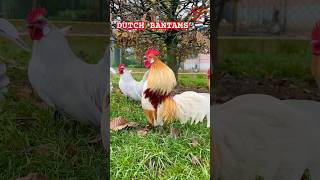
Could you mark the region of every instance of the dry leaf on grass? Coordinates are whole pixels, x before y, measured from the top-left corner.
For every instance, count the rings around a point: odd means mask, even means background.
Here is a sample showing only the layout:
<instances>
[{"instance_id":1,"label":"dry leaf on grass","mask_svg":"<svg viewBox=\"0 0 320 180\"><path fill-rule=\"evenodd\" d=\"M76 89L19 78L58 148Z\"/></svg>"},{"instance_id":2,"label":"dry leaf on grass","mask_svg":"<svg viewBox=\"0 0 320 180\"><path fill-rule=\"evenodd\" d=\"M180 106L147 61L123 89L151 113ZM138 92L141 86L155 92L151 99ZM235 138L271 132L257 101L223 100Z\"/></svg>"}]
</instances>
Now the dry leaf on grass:
<instances>
[{"instance_id":1,"label":"dry leaf on grass","mask_svg":"<svg viewBox=\"0 0 320 180\"><path fill-rule=\"evenodd\" d=\"M48 143L50 144L45 144L37 145L39 146L35 147L35 151L39 154L48 156L50 153L50 149L52 149L52 144Z\"/></svg>"},{"instance_id":2,"label":"dry leaf on grass","mask_svg":"<svg viewBox=\"0 0 320 180\"><path fill-rule=\"evenodd\" d=\"M175 138L178 138L179 134L178 130L175 128L171 128L170 131L171 136Z\"/></svg>"},{"instance_id":3,"label":"dry leaf on grass","mask_svg":"<svg viewBox=\"0 0 320 180\"><path fill-rule=\"evenodd\" d=\"M37 119L30 117L31 118L27 117L23 117L21 118L16 118L15 120L17 124L21 127L30 128L34 128L38 125L37 120Z\"/></svg>"},{"instance_id":4,"label":"dry leaf on grass","mask_svg":"<svg viewBox=\"0 0 320 180\"><path fill-rule=\"evenodd\" d=\"M134 127L138 126L138 123L134 122L129 122L124 118L120 116L121 117L114 118L110 123L110 129L114 131L122 130L123 129L127 127Z\"/></svg>"},{"instance_id":5,"label":"dry leaf on grass","mask_svg":"<svg viewBox=\"0 0 320 180\"><path fill-rule=\"evenodd\" d=\"M76 149L75 148L72 144L68 144L66 145L65 145L64 149L67 155L71 156L72 157L76 155L77 153Z\"/></svg>"},{"instance_id":6,"label":"dry leaf on grass","mask_svg":"<svg viewBox=\"0 0 320 180\"><path fill-rule=\"evenodd\" d=\"M195 147L200 144L199 143L199 142L197 138L196 137L192 137L191 141L191 145L194 147Z\"/></svg>"},{"instance_id":7,"label":"dry leaf on grass","mask_svg":"<svg viewBox=\"0 0 320 180\"><path fill-rule=\"evenodd\" d=\"M139 136L145 136L148 132L148 130L144 128L139 130L138 129L137 134Z\"/></svg>"},{"instance_id":8,"label":"dry leaf on grass","mask_svg":"<svg viewBox=\"0 0 320 180\"><path fill-rule=\"evenodd\" d=\"M32 173L28 174L28 175L24 177L20 177L15 180L47 180L48 178L47 176L37 173Z\"/></svg>"},{"instance_id":9,"label":"dry leaf on grass","mask_svg":"<svg viewBox=\"0 0 320 180\"><path fill-rule=\"evenodd\" d=\"M152 127L152 126L148 124L149 125L147 125L143 128L138 130L137 133L138 136L144 136L149 132Z\"/></svg>"},{"instance_id":10,"label":"dry leaf on grass","mask_svg":"<svg viewBox=\"0 0 320 180\"><path fill-rule=\"evenodd\" d=\"M200 158L196 156L192 155L192 156L191 160L192 164L196 165L200 165Z\"/></svg>"}]
</instances>

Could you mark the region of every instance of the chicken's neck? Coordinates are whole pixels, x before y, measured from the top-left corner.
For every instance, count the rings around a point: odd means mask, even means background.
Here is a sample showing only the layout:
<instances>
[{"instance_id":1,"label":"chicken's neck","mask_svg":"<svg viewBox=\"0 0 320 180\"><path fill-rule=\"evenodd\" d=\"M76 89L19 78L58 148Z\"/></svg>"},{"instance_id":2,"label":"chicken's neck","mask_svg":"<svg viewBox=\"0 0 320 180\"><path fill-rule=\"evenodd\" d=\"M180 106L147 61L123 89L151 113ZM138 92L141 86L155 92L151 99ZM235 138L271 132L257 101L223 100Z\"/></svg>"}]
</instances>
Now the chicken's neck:
<instances>
[{"instance_id":1,"label":"chicken's neck","mask_svg":"<svg viewBox=\"0 0 320 180\"><path fill-rule=\"evenodd\" d=\"M150 68L149 73L147 79L147 89L156 94L165 96L170 94L170 93L176 85L176 80L175 76L173 72L167 65L163 63L157 58L154 61L154 62Z\"/></svg>"},{"instance_id":2,"label":"chicken's neck","mask_svg":"<svg viewBox=\"0 0 320 180\"><path fill-rule=\"evenodd\" d=\"M60 61L64 62L67 60L76 58L75 54L74 54L69 45L69 44L66 39L62 32L55 26L50 24L49 27L49 31L41 40L35 41L33 42L33 46L32 57L37 57L41 59L43 61L51 61L56 63Z\"/></svg>"}]
</instances>

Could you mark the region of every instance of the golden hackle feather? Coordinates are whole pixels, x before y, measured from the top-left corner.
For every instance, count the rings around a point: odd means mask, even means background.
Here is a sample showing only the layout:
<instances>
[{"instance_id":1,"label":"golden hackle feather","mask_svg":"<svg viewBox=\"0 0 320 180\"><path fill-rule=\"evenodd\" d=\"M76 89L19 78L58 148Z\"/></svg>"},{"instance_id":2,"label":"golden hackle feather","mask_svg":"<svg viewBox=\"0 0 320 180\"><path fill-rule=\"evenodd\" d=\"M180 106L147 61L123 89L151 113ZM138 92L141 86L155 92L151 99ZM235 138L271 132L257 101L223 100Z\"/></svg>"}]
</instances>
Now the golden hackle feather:
<instances>
[{"instance_id":1,"label":"golden hackle feather","mask_svg":"<svg viewBox=\"0 0 320 180\"><path fill-rule=\"evenodd\" d=\"M148 88L150 88L151 91L163 94L169 94L173 89L176 85L176 79L174 74L172 70L158 58L154 57L154 62L150 68L150 69L147 80L147 84Z\"/></svg>"},{"instance_id":2,"label":"golden hackle feather","mask_svg":"<svg viewBox=\"0 0 320 180\"><path fill-rule=\"evenodd\" d=\"M172 97L169 97L164 100L164 102L160 105L159 109L158 109L161 120L166 124L172 123L177 117L178 112L178 108L175 101L174 101Z\"/></svg>"}]
</instances>

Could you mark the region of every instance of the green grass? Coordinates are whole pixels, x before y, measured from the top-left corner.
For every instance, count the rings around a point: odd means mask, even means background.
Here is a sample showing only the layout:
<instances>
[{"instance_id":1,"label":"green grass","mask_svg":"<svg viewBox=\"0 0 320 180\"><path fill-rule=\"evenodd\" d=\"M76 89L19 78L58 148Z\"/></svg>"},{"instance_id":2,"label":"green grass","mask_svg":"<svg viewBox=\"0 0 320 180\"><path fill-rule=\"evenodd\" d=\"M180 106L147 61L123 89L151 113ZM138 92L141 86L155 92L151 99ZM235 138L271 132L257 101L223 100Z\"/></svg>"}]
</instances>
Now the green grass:
<instances>
[{"instance_id":1,"label":"green grass","mask_svg":"<svg viewBox=\"0 0 320 180\"><path fill-rule=\"evenodd\" d=\"M219 41L219 70L228 72L233 75L243 77L254 77L263 78L267 77L286 78L294 78L301 81L311 80L312 78L310 71L311 54L310 49L310 42L303 40L261 40L245 39L239 40L225 39Z\"/></svg>"},{"instance_id":2,"label":"green grass","mask_svg":"<svg viewBox=\"0 0 320 180\"><path fill-rule=\"evenodd\" d=\"M179 74L178 76L179 86L183 87L196 88L207 88L207 82L208 84L207 75L205 74ZM135 68L127 68L133 71L131 72L141 72L133 75L137 79L142 79L143 74L146 70L147 69ZM114 76L112 80L112 82L116 83L119 81L119 77L118 76Z\"/></svg>"},{"instance_id":3,"label":"green grass","mask_svg":"<svg viewBox=\"0 0 320 180\"><path fill-rule=\"evenodd\" d=\"M113 77L112 79L114 90L111 96L111 110L110 114L112 118L120 116L124 117L130 121L139 122L139 128L127 129L115 132L111 131L110 141L111 143L111 178L114 179L209 179L210 145L210 141L209 130L206 126L206 122L195 125L186 124L181 126L179 122L174 123L167 127L162 132L161 128L156 128L152 130L145 136L138 136L136 131L146 125L147 121L143 113L140 102L135 102L128 99L117 91L119 77ZM181 80L185 86L199 86L206 87L206 79L205 75L197 75L193 76L187 75L182 75ZM176 128L181 135L176 139L170 135L170 127ZM200 157L201 161L201 165L196 165L192 164L191 159L192 155ZM194 137L198 138L200 144L194 148L191 144L191 139ZM135 79L141 79L142 75L135 75ZM199 79L201 83L194 83Z\"/></svg>"},{"instance_id":4,"label":"green grass","mask_svg":"<svg viewBox=\"0 0 320 180\"><path fill-rule=\"evenodd\" d=\"M9 88L9 92L5 100L0 100L1 104L0 121L0 179L14 179L20 176L24 176L34 172L44 174L51 179L103 179L106 175L106 169L107 161L101 144L91 144L90 140L95 139L99 134L99 128L94 126L84 125L75 125L66 118L59 121L53 120L53 110L44 105L38 97L31 94L28 82L27 73L27 65L30 58L30 52L24 52L11 43L1 37L0 42L0 50L1 60L7 64L8 75L11 82ZM106 44L106 38L84 37L71 37L69 40L74 51L88 62L96 62L102 57ZM24 37L30 45L29 38Z\"/></svg>"}]
</instances>

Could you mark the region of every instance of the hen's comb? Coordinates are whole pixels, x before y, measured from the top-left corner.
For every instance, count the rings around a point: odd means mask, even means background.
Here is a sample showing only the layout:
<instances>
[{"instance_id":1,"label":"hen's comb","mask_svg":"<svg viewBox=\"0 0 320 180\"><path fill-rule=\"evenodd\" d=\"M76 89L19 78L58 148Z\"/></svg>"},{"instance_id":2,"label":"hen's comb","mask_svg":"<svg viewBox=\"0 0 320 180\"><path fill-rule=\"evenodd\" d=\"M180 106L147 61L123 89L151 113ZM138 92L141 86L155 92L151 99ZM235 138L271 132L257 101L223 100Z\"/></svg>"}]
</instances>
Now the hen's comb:
<instances>
[{"instance_id":1,"label":"hen's comb","mask_svg":"<svg viewBox=\"0 0 320 180\"><path fill-rule=\"evenodd\" d=\"M145 53L144 55L147 57L153 56L157 56L161 53L159 51L155 49L149 48Z\"/></svg>"},{"instance_id":2,"label":"hen's comb","mask_svg":"<svg viewBox=\"0 0 320 180\"><path fill-rule=\"evenodd\" d=\"M207 72L207 76L209 80L211 75L210 72L210 67Z\"/></svg>"},{"instance_id":3,"label":"hen's comb","mask_svg":"<svg viewBox=\"0 0 320 180\"><path fill-rule=\"evenodd\" d=\"M40 16L45 16L43 17L47 16L47 10L45 8L35 7L37 8L32 8L32 10L28 13L27 17L26 21L27 19L27 23L32 23L36 18Z\"/></svg>"},{"instance_id":4,"label":"hen's comb","mask_svg":"<svg viewBox=\"0 0 320 180\"><path fill-rule=\"evenodd\" d=\"M118 66L119 70L120 68L124 68L126 66L123 64L119 64Z\"/></svg>"},{"instance_id":5,"label":"hen's comb","mask_svg":"<svg viewBox=\"0 0 320 180\"><path fill-rule=\"evenodd\" d=\"M312 41L320 41L320 21L316 23L313 28L312 33Z\"/></svg>"}]
</instances>

